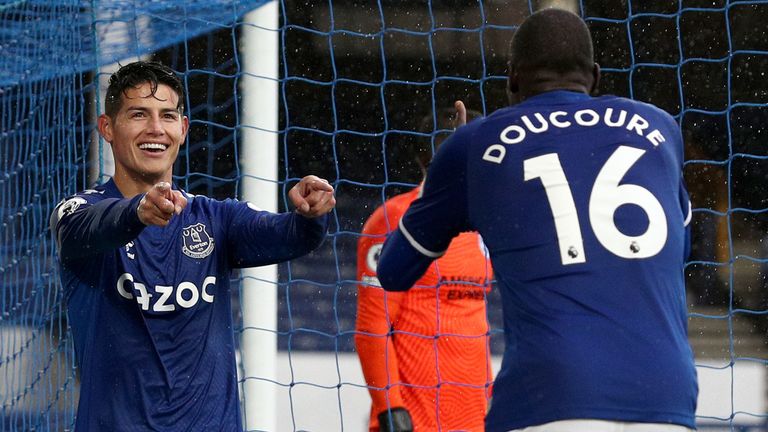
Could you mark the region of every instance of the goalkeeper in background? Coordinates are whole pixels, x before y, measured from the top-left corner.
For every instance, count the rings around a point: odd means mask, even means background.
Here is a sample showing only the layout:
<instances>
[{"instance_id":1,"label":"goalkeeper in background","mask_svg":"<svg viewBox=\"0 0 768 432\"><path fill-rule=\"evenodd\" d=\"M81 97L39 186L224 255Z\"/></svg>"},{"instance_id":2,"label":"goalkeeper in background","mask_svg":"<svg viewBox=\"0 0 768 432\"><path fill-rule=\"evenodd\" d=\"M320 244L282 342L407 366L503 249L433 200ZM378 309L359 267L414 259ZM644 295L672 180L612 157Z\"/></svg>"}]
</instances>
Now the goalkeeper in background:
<instances>
[{"instance_id":1,"label":"goalkeeper in background","mask_svg":"<svg viewBox=\"0 0 768 432\"><path fill-rule=\"evenodd\" d=\"M505 349L502 365L494 383L493 400L486 421L487 432L680 432L693 430L698 389L692 351L688 342L684 266L689 250L691 208L682 175L683 145L680 129L673 117L655 106L615 96L592 97L600 78L588 27L577 14L547 8L528 17L517 30L511 42L507 83L511 105L457 129L434 156L420 198L414 201L383 247L376 275L386 291L406 291L448 247L452 238L463 231L478 230L488 247L501 296L504 315Z\"/></svg>"},{"instance_id":2,"label":"goalkeeper in background","mask_svg":"<svg viewBox=\"0 0 768 432\"><path fill-rule=\"evenodd\" d=\"M359 280L355 344L372 401L369 431L376 432L438 431L443 430L482 431L492 378L485 296L490 287L492 272L485 247L478 233L463 233L452 242L446 255L432 264L425 275L415 282L414 289L406 293L384 292L376 280L376 265L386 234L396 228L401 217L408 207L421 193L421 185L412 191L393 197L375 211L365 224L358 245L357 276ZM466 123L467 113L462 103L457 101L455 110L446 107L436 113L437 129L452 129L458 124ZM425 173L431 159L431 147L419 151L417 161ZM423 120L422 132L432 131L434 119L431 114ZM439 132L434 141L436 149L444 138ZM470 110L470 119L480 115Z\"/></svg>"},{"instance_id":3,"label":"goalkeeper in background","mask_svg":"<svg viewBox=\"0 0 768 432\"><path fill-rule=\"evenodd\" d=\"M184 113L184 88L172 69L155 62L137 62L125 65L111 76L105 102L105 113L98 118L99 133L111 144L115 159L115 175L107 183L65 199L51 215L51 228L57 243L63 285L73 336L81 385L75 431L80 432L121 431L201 431L238 432L242 430L238 391L229 282L232 269L275 263L302 256L321 244L327 229L327 214L335 205L332 186L315 176L304 177L288 194L297 211L275 215L238 200L220 201L187 193L172 184L172 168L190 124Z\"/></svg>"}]
</instances>

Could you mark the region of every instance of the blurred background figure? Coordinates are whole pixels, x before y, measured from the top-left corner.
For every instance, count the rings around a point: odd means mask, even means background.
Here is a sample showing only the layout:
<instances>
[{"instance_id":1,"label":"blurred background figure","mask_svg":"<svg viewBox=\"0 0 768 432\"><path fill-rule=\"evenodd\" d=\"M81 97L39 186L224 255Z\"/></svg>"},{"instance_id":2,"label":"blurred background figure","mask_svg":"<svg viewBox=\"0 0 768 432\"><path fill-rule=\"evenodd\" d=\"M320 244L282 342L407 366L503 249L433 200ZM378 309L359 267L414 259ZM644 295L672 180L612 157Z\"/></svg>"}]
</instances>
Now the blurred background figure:
<instances>
[{"instance_id":1,"label":"blurred background figure","mask_svg":"<svg viewBox=\"0 0 768 432\"><path fill-rule=\"evenodd\" d=\"M491 286L492 272L484 244L477 233L463 233L454 239L445 255L434 263L408 293L385 293L376 279L376 268L379 254L387 233L396 228L401 217L410 204L422 194L420 186L389 199L367 220L358 244L358 301L355 343L372 402L369 430L397 432L451 430L482 431L492 379L489 344L489 327L486 315L486 295ZM457 102L455 108L443 108L423 118L420 131L431 136L426 140L421 140L416 148L415 156L425 175L433 153L456 126L481 115L473 111L466 112L462 102Z\"/></svg>"},{"instance_id":2,"label":"blurred background figure","mask_svg":"<svg viewBox=\"0 0 768 432\"><path fill-rule=\"evenodd\" d=\"M493 402L486 418L486 431L521 432L693 431L698 388L692 351L687 340L684 269L689 249L690 203L683 180L683 141L675 118L655 106L615 96L594 97L601 71L594 59L591 33L581 17L565 10L546 9L530 15L515 32L510 45L507 88L510 106L461 127L444 143L431 164L420 198L413 202L383 246L377 268L378 283L388 292L407 292L458 233L475 229L483 236L491 255L504 313L505 350L500 370L494 382Z\"/></svg>"},{"instance_id":3,"label":"blurred background figure","mask_svg":"<svg viewBox=\"0 0 768 432\"><path fill-rule=\"evenodd\" d=\"M684 175L693 208L699 210L693 213L691 225L691 246L690 263L686 270L686 278L688 293L690 297L689 303L695 306L701 306L727 308L729 301L729 290L719 265L728 262L728 241L727 226L725 214L728 209L728 188L724 166L717 164L715 152L700 143L697 134L688 129L684 134L686 161L696 161L684 165Z\"/></svg>"}]
</instances>

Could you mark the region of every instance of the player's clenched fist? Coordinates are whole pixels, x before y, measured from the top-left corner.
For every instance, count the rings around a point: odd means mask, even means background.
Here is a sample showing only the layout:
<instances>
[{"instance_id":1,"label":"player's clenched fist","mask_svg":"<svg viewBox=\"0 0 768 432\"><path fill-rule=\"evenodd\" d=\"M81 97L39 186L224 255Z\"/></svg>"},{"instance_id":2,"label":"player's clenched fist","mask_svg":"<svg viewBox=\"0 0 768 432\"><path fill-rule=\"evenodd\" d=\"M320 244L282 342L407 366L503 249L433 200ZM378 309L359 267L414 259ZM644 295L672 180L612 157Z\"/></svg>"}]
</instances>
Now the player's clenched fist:
<instances>
[{"instance_id":1,"label":"player's clenched fist","mask_svg":"<svg viewBox=\"0 0 768 432\"><path fill-rule=\"evenodd\" d=\"M295 207L297 212L303 216L311 218L321 216L329 212L335 207L336 201L334 195L334 188L325 180L313 175L305 177L289 191L288 196Z\"/></svg>"},{"instance_id":2,"label":"player's clenched fist","mask_svg":"<svg viewBox=\"0 0 768 432\"><path fill-rule=\"evenodd\" d=\"M173 190L168 182L161 182L154 185L145 195L141 200L138 209L138 216L141 222L147 225L166 226L171 218L175 214L180 214L187 204L187 200L181 192Z\"/></svg>"}]
</instances>

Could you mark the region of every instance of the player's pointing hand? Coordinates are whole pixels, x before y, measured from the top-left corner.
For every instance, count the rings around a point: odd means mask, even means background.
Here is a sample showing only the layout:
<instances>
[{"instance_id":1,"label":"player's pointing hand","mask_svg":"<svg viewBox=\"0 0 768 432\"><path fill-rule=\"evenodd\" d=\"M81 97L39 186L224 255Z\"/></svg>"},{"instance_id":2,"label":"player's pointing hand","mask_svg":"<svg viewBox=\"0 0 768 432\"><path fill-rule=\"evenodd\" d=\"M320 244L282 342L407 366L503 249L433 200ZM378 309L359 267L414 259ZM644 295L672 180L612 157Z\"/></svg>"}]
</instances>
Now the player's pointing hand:
<instances>
[{"instance_id":1,"label":"player's pointing hand","mask_svg":"<svg viewBox=\"0 0 768 432\"><path fill-rule=\"evenodd\" d=\"M305 177L289 191L288 196L295 207L297 212L303 216L312 218L321 216L329 212L335 207L336 201L334 195L334 188L325 180L313 175Z\"/></svg>"},{"instance_id":2,"label":"player's pointing hand","mask_svg":"<svg viewBox=\"0 0 768 432\"><path fill-rule=\"evenodd\" d=\"M154 185L145 195L141 200L138 209L138 216L141 222L147 225L166 226L171 218L175 214L180 214L187 204L187 200L181 192L173 190L168 182L161 182Z\"/></svg>"}]
</instances>

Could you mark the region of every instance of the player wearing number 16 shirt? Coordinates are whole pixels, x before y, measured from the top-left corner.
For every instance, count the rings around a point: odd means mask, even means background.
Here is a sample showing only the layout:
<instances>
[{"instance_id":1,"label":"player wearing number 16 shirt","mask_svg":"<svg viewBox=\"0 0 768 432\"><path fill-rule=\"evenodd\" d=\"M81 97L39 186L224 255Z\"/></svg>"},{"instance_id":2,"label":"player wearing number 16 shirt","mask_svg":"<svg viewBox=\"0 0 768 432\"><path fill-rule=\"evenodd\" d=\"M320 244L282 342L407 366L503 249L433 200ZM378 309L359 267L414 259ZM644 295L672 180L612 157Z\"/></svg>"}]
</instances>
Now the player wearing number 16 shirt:
<instances>
[{"instance_id":1,"label":"player wearing number 16 shirt","mask_svg":"<svg viewBox=\"0 0 768 432\"><path fill-rule=\"evenodd\" d=\"M454 236L463 231L478 230L487 245L502 297L506 346L500 372L495 379L492 405L486 419L486 431L497 432L524 429L528 431L681 431L693 428L698 387L691 348L688 344L683 270L689 242L690 205L681 174L683 151L680 129L671 116L651 105L613 96L591 97L599 78L599 67L594 63L590 33L581 18L569 12L550 9L531 15L517 30L511 45L508 87L513 105L458 129L441 147L428 171L422 197L413 203L383 247L377 274L382 287L393 292L408 289L433 260L441 256Z\"/></svg>"},{"instance_id":2,"label":"player wearing number 16 shirt","mask_svg":"<svg viewBox=\"0 0 768 432\"><path fill-rule=\"evenodd\" d=\"M99 130L115 154L115 176L102 186L68 197L52 212L51 225L58 247L62 281L80 374L80 396L75 428L76 432L195 431L238 432L242 430L239 404L229 280L232 269L276 263L306 254L319 245L326 232L327 215L335 203L332 187L318 177L306 176L288 193L297 211L277 215L236 200L221 201L188 194L170 184L173 163L185 138L188 125L183 108L184 93L181 82L172 70L158 63L138 62L123 66L111 77L105 105L106 113L99 118Z\"/></svg>"}]
</instances>

